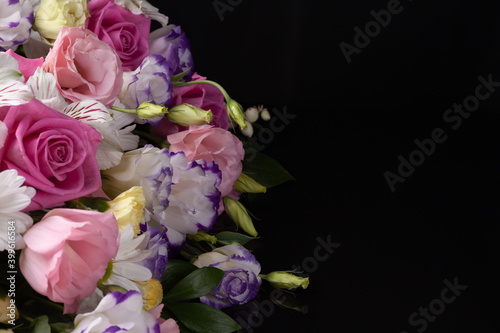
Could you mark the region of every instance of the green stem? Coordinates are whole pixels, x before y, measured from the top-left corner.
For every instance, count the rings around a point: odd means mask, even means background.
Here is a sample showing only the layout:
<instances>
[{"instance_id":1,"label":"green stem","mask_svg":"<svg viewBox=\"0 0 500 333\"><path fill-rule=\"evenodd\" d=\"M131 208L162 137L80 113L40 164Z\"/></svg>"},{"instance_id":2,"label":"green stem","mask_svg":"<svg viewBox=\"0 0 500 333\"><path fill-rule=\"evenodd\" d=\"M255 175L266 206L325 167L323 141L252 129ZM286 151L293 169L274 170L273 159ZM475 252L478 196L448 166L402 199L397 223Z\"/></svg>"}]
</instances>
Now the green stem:
<instances>
[{"instance_id":1,"label":"green stem","mask_svg":"<svg viewBox=\"0 0 500 333\"><path fill-rule=\"evenodd\" d=\"M218 88L224 96L225 99L228 104L231 99L229 95L223 87L219 84L213 81L209 80L194 80L196 81L180 82L172 82L173 86L179 87L203 83L212 85Z\"/></svg>"},{"instance_id":2,"label":"green stem","mask_svg":"<svg viewBox=\"0 0 500 333\"><path fill-rule=\"evenodd\" d=\"M111 109L113 109L113 110L125 113L132 114L137 114L137 109L127 109L114 106L112 106Z\"/></svg>"}]
</instances>

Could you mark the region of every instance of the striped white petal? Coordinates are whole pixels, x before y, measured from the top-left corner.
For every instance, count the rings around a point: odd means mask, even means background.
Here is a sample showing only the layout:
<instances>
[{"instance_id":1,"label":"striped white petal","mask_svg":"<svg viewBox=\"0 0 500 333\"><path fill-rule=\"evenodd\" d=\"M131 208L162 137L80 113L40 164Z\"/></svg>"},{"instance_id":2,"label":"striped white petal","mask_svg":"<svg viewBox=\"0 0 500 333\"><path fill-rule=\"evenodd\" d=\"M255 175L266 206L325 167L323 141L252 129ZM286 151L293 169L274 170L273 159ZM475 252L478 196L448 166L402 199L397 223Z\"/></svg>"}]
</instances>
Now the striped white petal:
<instances>
[{"instance_id":1,"label":"striped white petal","mask_svg":"<svg viewBox=\"0 0 500 333\"><path fill-rule=\"evenodd\" d=\"M18 81L13 80L9 80L4 82L0 82L0 106L7 106L20 105L28 103L34 97L32 93L30 88L23 83Z\"/></svg>"},{"instance_id":2,"label":"striped white petal","mask_svg":"<svg viewBox=\"0 0 500 333\"><path fill-rule=\"evenodd\" d=\"M27 80L26 85L29 86L35 98L39 100L46 105L51 108L61 112L67 105L66 101L59 92L58 88L57 90L56 80L52 73L48 73L43 71L40 66L31 77Z\"/></svg>"}]
</instances>

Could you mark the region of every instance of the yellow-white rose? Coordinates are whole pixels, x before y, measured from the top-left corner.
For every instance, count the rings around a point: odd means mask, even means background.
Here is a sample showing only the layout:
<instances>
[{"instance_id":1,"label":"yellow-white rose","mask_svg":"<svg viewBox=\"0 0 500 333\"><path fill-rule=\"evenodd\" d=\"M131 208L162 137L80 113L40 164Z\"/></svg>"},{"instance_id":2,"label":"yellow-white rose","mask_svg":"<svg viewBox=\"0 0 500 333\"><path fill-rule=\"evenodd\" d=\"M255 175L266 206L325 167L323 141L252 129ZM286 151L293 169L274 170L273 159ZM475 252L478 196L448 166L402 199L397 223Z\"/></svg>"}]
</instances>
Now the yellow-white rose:
<instances>
[{"instance_id":1,"label":"yellow-white rose","mask_svg":"<svg viewBox=\"0 0 500 333\"><path fill-rule=\"evenodd\" d=\"M118 223L119 229L121 232L129 224L134 228L134 236L137 236L140 232L140 224L144 213L145 199L142 187L138 186L135 186L117 196L114 200L108 202L110 206L110 210L114 215Z\"/></svg>"},{"instance_id":2,"label":"yellow-white rose","mask_svg":"<svg viewBox=\"0 0 500 333\"><path fill-rule=\"evenodd\" d=\"M87 0L41 0L39 8L36 12L34 26L41 36L45 38L48 43L53 44L60 30L63 26L70 27L81 27L85 25L86 18L90 15L87 6Z\"/></svg>"}]
</instances>

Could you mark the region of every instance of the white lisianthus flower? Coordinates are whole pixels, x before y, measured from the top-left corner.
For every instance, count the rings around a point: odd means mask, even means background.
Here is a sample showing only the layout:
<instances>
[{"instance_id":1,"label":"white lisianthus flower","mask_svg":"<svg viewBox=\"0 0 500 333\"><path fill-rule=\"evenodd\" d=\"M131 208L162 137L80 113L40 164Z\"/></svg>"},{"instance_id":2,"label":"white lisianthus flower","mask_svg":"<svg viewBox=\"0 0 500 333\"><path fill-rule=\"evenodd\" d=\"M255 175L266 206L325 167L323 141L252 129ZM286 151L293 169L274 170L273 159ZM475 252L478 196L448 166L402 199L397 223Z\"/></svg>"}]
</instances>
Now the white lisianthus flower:
<instances>
[{"instance_id":1,"label":"white lisianthus flower","mask_svg":"<svg viewBox=\"0 0 500 333\"><path fill-rule=\"evenodd\" d=\"M146 200L145 209L145 221L147 221L152 214L164 212L168 205L168 197L170 193L172 178L172 167L170 161L170 155L167 149L161 149L150 145L146 145L142 148L124 153L119 165L103 171L103 191L112 199L134 186L141 186Z\"/></svg>"},{"instance_id":2,"label":"white lisianthus flower","mask_svg":"<svg viewBox=\"0 0 500 333\"><path fill-rule=\"evenodd\" d=\"M115 3L129 10L134 14L138 15L143 14L151 20L155 20L165 26L168 24L168 17L158 11L160 10L144 0L115 0Z\"/></svg>"},{"instance_id":3,"label":"white lisianthus flower","mask_svg":"<svg viewBox=\"0 0 500 333\"><path fill-rule=\"evenodd\" d=\"M160 328L158 323L152 314L146 311L142 311L143 305L143 299L140 293L134 291L130 291L123 293L116 291L105 295L93 312L78 314L75 319L75 329L71 332L76 333L84 332L89 333L116 332L143 333L146 332L156 333L160 333Z\"/></svg>"},{"instance_id":4,"label":"white lisianthus flower","mask_svg":"<svg viewBox=\"0 0 500 333\"><path fill-rule=\"evenodd\" d=\"M35 98L39 100L43 103L49 107L53 109L61 112L67 106L67 102L62 96L57 88L56 80L53 74L51 73L44 72L42 68L38 67L33 75L28 78L26 84L31 90Z\"/></svg>"},{"instance_id":5,"label":"white lisianthus flower","mask_svg":"<svg viewBox=\"0 0 500 333\"><path fill-rule=\"evenodd\" d=\"M20 211L29 205L36 192L33 187L22 186L26 178L18 175L17 170L10 169L0 172L0 252L9 248L9 243L15 242L15 249L21 249L26 246L21 235L32 226L34 220L27 214ZM1 133L1 124L0 131Z\"/></svg>"},{"instance_id":6,"label":"white lisianthus flower","mask_svg":"<svg viewBox=\"0 0 500 333\"><path fill-rule=\"evenodd\" d=\"M28 86L21 82L16 80L8 80L0 83L0 106L7 106L20 105L28 103L34 96L31 90Z\"/></svg>"},{"instance_id":7,"label":"white lisianthus flower","mask_svg":"<svg viewBox=\"0 0 500 333\"><path fill-rule=\"evenodd\" d=\"M34 24L36 29L47 42L53 44L58 35L60 30L63 26L68 27L84 27L86 19L89 15L89 12L87 6L87 0L41 0L39 7L36 12Z\"/></svg>"},{"instance_id":8,"label":"white lisianthus flower","mask_svg":"<svg viewBox=\"0 0 500 333\"><path fill-rule=\"evenodd\" d=\"M25 43L29 37L34 18L33 6L29 0L0 0L0 48L7 49L16 49L18 45Z\"/></svg>"}]
</instances>

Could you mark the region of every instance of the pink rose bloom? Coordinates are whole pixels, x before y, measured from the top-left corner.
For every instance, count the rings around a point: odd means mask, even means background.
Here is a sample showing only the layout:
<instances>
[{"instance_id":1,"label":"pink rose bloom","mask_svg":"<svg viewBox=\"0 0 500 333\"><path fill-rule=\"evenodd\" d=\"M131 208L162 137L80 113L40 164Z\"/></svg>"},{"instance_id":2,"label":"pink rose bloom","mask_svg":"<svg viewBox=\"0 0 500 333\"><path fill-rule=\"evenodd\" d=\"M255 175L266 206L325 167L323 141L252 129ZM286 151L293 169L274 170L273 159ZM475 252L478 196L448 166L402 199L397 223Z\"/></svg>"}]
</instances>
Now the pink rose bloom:
<instances>
[{"instance_id":1,"label":"pink rose bloom","mask_svg":"<svg viewBox=\"0 0 500 333\"><path fill-rule=\"evenodd\" d=\"M209 125L201 126L190 126L188 130L169 135L166 140L170 143L169 152L176 152L182 151L190 161L202 159L209 163L213 161L218 165L222 175L222 180L219 189L222 197L229 194L232 190L234 182L238 179L242 171L242 161L244 157L244 151L242 143L237 137L228 131L220 128Z\"/></svg>"},{"instance_id":2,"label":"pink rose bloom","mask_svg":"<svg viewBox=\"0 0 500 333\"><path fill-rule=\"evenodd\" d=\"M20 267L23 275L34 290L55 302L64 303L65 307L64 313L76 312L78 306L78 300L91 296L95 290L98 281L104 276L109 261L116 256L119 244L119 235L118 224L113 214L102 213L77 209L66 209L56 208L47 213L40 221L36 223L25 233L23 237L27 247L22 252L20 258Z\"/></svg>"},{"instance_id":3,"label":"pink rose bloom","mask_svg":"<svg viewBox=\"0 0 500 333\"><path fill-rule=\"evenodd\" d=\"M149 313L153 315L158 322L160 326L160 333L180 333L180 330L178 325L175 320L171 318L166 320L162 318L161 317L161 313L164 306L164 304L161 304L156 307L148 311Z\"/></svg>"},{"instance_id":4,"label":"pink rose bloom","mask_svg":"<svg viewBox=\"0 0 500 333\"><path fill-rule=\"evenodd\" d=\"M6 51L7 54L13 57L18 61L19 67L18 67L20 72L22 73L25 80L23 81L25 82L33 75L38 67L42 67L44 62L44 60L41 56L41 58L33 59L29 59L19 55L10 49Z\"/></svg>"},{"instance_id":5,"label":"pink rose bloom","mask_svg":"<svg viewBox=\"0 0 500 333\"><path fill-rule=\"evenodd\" d=\"M101 178L96 158L97 147L101 139L100 133L91 127L81 122L48 107L36 99L33 99L25 105L0 107L0 121L7 129L3 146L0 150L0 170L13 169L17 170L19 175L26 179L25 184L36 189L36 193L29 206L23 211L29 211L63 205L65 201L89 194L97 190L101 185Z\"/></svg>"},{"instance_id":6,"label":"pink rose bloom","mask_svg":"<svg viewBox=\"0 0 500 333\"><path fill-rule=\"evenodd\" d=\"M192 85L173 88L173 102L172 106L180 105L186 103L205 110L211 110L213 117L211 125L227 130L229 126L228 114L223 95L219 89L209 84L196 84ZM187 128L169 121L164 117L157 127L151 127L151 133L156 136L163 138L171 134L186 130ZM206 77L202 77L195 73L192 79L193 81L206 79Z\"/></svg>"},{"instance_id":7,"label":"pink rose bloom","mask_svg":"<svg viewBox=\"0 0 500 333\"><path fill-rule=\"evenodd\" d=\"M122 62L123 71L133 71L141 64L143 60L148 54L148 40L150 31L151 21L144 14L137 15L119 5L115 4L113 0L93 0L87 3L90 15L86 22L86 28L92 31L103 41L115 49Z\"/></svg>"},{"instance_id":8,"label":"pink rose bloom","mask_svg":"<svg viewBox=\"0 0 500 333\"><path fill-rule=\"evenodd\" d=\"M92 32L83 28L75 27L63 27L60 31L55 43L45 60L43 69L53 74L57 81L57 86L63 96L72 102L88 99L96 100L107 106L111 106L119 95L123 82L123 72L120 60L114 49L100 39Z\"/></svg>"}]
</instances>

